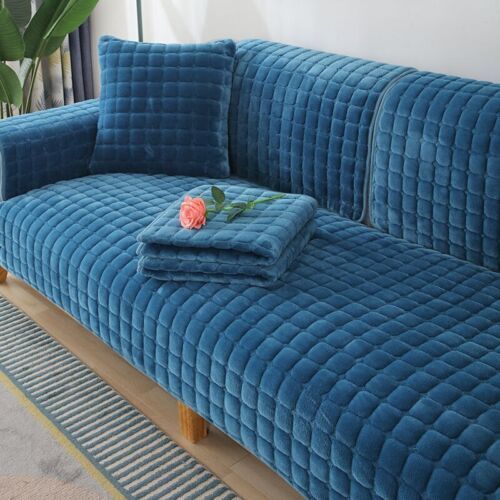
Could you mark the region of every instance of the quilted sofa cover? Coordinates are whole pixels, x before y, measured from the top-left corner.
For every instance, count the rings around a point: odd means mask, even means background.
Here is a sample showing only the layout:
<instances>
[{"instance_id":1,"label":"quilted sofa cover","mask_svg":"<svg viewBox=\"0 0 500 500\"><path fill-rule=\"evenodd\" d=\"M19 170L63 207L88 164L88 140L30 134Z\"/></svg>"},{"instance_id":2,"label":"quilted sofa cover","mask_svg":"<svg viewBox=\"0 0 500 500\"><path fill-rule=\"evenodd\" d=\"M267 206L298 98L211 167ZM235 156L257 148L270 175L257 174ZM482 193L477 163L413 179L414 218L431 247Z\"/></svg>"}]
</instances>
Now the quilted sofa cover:
<instances>
[{"instance_id":1,"label":"quilted sofa cover","mask_svg":"<svg viewBox=\"0 0 500 500\"><path fill-rule=\"evenodd\" d=\"M229 118L230 163L235 174L278 190L305 194L315 197L322 206L354 220L361 219L364 203L363 198L370 129L375 108L381 94L391 81L408 72L407 68L259 40L248 40L238 44Z\"/></svg>"},{"instance_id":2,"label":"quilted sofa cover","mask_svg":"<svg viewBox=\"0 0 500 500\"><path fill-rule=\"evenodd\" d=\"M394 235L490 268L500 271L500 85L429 73L418 72L403 77L386 92L380 105L379 115L374 122L371 218L375 226Z\"/></svg>"},{"instance_id":3,"label":"quilted sofa cover","mask_svg":"<svg viewBox=\"0 0 500 500\"><path fill-rule=\"evenodd\" d=\"M160 211L190 188L210 180L178 177L115 174L89 177L58 183L6 202L0 208L1 264L74 316L139 369L272 466L306 496L314 498L459 498L468 500L494 494L500 483L499 402L500 275L351 222L321 209L316 220L320 229L291 271L271 289L238 285L163 282L137 274L136 236Z\"/></svg>"},{"instance_id":4,"label":"quilted sofa cover","mask_svg":"<svg viewBox=\"0 0 500 500\"><path fill-rule=\"evenodd\" d=\"M137 234L171 203L191 188L213 182L209 179L136 174L86 175L85 163L92 152L98 113L95 101L9 121L15 128L0 122L2 197L8 200L0 205L0 263L63 308L140 370L268 463L308 498L494 499L500 489L500 273L384 233L393 230L377 222L382 230L369 228L320 208L315 236L289 272L271 288L224 284L163 282L137 274ZM315 194L321 204L358 219L363 210L363 185L369 158L370 139L378 136L384 98L406 78L407 70L399 68L382 86L374 81L387 75L383 67L358 83L369 109L344 104L341 84L338 101L326 99L324 109L343 109L349 117L367 113L378 123L359 126L350 117L341 129L359 132L361 147L354 172L332 161L326 169L310 157L326 158L323 139L343 148L344 140L333 133L327 140L319 126L317 140L303 141L309 132L292 137L288 126L256 136L256 116L264 130L274 111L286 118L293 108L279 105L287 94L273 50L300 54L303 50L260 42L246 42L240 46L234 88L247 87L254 70L256 90L263 85L256 73L264 72L267 90L247 96L250 111L262 106L263 112L248 120L248 158L243 143L244 106L238 106L242 93L233 100L230 127L233 160L234 172L265 184ZM345 136L347 161L339 160L343 166L353 165L351 133ZM267 141L278 135L281 147L278 164ZM261 70L243 61L245 57L258 58L259 45L264 53ZM384 208L382 195L377 210L396 213L397 205ZM302 79L284 69L284 81ZM266 156L277 169L262 170ZM375 172L382 173L383 162L371 161ZM366 86L381 89L376 100ZM250 185L250 181L234 178L227 182ZM312 60L327 55L306 51ZM321 118L322 114L308 111L303 116ZM311 79L311 102L323 102L315 97ZM494 157L490 148L485 154L489 162ZM418 188L410 203L417 203ZM252 175L247 169L262 168ZM487 189L484 197L496 196ZM365 63L351 61L355 68Z\"/></svg>"},{"instance_id":5,"label":"quilted sofa cover","mask_svg":"<svg viewBox=\"0 0 500 500\"><path fill-rule=\"evenodd\" d=\"M25 116L16 116L8 120L0 120L0 200L5 200L60 180L81 177L89 174L89 164L94 148L96 136L99 105L97 100L90 100L72 105L31 114L27 120Z\"/></svg>"}]
</instances>

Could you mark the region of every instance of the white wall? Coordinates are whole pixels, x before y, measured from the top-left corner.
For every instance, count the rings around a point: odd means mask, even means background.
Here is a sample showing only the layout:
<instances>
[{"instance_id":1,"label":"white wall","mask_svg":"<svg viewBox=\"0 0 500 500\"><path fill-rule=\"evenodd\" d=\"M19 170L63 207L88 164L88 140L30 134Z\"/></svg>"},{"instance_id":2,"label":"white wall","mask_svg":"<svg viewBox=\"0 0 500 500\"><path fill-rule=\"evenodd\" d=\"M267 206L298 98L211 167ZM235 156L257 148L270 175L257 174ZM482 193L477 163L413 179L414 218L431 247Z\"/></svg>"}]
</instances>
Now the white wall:
<instances>
[{"instance_id":1,"label":"white wall","mask_svg":"<svg viewBox=\"0 0 500 500\"><path fill-rule=\"evenodd\" d=\"M226 37L237 39L256 37L396 64L415 66L420 69L500 82L500 0L143 0L145 40L163 42L197 42ZM93 27L95 36L105 33L132 39L138 37L135 22L135 0L101 0L93 16Z\"/></svg>"}]
</instances>

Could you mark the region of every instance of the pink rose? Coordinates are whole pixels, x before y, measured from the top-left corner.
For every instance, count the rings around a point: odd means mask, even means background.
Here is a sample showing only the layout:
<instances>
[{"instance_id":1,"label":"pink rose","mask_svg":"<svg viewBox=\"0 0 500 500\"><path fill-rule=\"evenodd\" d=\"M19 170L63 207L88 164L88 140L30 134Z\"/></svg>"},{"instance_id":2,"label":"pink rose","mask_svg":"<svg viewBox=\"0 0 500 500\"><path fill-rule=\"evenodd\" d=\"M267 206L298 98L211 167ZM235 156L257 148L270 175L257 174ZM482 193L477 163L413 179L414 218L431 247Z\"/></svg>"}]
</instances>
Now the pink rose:
<instances>
[{"instance_id":1,"label":"pink rose","mask_svg":"<svg viewBox=\"0 0 500 500\"><path fill-rule=\"evenodd\" d=\"M192 198L188 195L186 195L181 205L179 217L180 223L183 228L190 229L199 229L206 224L206 206L204 200L201 198Z\"/></svg>"}]
</instances>

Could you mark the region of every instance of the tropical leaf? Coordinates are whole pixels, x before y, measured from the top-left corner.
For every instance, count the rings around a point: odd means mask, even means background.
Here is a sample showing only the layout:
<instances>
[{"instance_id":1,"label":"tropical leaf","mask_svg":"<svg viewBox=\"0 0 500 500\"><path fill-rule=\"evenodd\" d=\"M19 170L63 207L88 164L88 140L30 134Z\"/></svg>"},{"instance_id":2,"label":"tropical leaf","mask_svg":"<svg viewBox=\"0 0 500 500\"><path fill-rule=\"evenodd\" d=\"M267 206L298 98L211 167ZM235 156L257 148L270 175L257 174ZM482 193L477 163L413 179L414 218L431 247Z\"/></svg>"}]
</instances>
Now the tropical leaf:
<instances>
[{"instance_id":1,"label":"tropical leaf","mask_svg":"<svg viewBox=\"0 0 500 500\"><path fill-rule=\"evenodd\" d=\"M83 24L97 4L98 0L70 0L67 5L63 13L57 21L50 36L65 36L70 33Z\"/></svg>"},{"instance_id":2,"label":"tropical leaf","mask_svg":"<svg viewBox=\"0 0 500 500\"><path fill-rule=\"evenodd\" d=\"M44 1L30 22L24 34L24 39L26 47L25 56L32 59L49 55L59 48L66 35L73 31L85 21L88 17L99 0L44 0Z\"/></svg>"},{"instance_id":3,"label":"tropical leaf","mask_svg":"<svg viewBox=\"0 0 500 500\"><path fill-rule=\"evenodd\" d=\"M22 29L28 24L31 18L31 0L4 0L4 4L6 8L11 12L12 17L19 28Z\"/></svg>"},{"instance_id":4,"label":"tropical leaf","mask_svg":"<svg viewBox=\"0 0 500 500\"><path fill-rule=\"evenodd\" d=\"M58 17L63 13L65 5L69 0L45 0L31 20L24 34L25 50L25 56L34 59L38 57L46 56L55 51L59 47L52 44L48 47L49 42L45 38L46 35L53 26ZM61 44L63 39L62 37Z\"/></svg>"},{"instance_id":5,"label":"tropical leaf","mask_svg":"<svg viewBox=\"0 0 500 500\"><path fill-rule=\"evenodd\" d=\"M41 52L40 57L45 57L50 55L60 48L65 38L65 36L53 36L55 37L51 37L46 40L46 44L43 51Z\"/></svg>"},{"instance_id":6,"label":"tropical leaf","mask_svg":"<svg viewBox=\"0 0 500 500\"><path fill-rule=\"evenodd\" d=\"M7 8L1 6L0 11L0 60L7 61L15 61L21 59L24 53L24 44L23 39L18 27Z\"/></svg>"},{"instance_id":7,"label":"tropical leaf","mask_svg":"<svg viewBox=\"0 0 500 500\"><path fill-rule=\"evenodd\" d=\"M0 101L8 104L9 105L21 106L22 102L23 93L20 81L15 71L4 63L0 62Z\"/></svg>"}]
</instances>

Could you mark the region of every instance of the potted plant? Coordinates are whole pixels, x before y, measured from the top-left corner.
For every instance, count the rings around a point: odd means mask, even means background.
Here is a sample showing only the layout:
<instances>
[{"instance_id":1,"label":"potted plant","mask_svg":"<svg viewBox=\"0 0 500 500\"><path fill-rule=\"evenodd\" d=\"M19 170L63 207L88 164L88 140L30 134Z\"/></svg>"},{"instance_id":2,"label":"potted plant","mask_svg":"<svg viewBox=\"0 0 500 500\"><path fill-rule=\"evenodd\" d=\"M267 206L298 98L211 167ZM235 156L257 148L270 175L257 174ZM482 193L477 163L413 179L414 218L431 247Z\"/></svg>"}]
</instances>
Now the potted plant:
<instances>
[{"instance_id":1,"label":"potted plant","mask_svg":"<svg viewBox=\"0 0 500 500\"><path fill-rule=\"evenodd\" d=\"M99 0L44 0L32 18L31 0L0 0L0 117L11 116L16 113L22 114L31 112L33 91L37 73L41 60L59 49L66 36L77 28L85 21ZM18 72L12 68L12 62L18 62Z\"/></svg>"}]
</instances>

